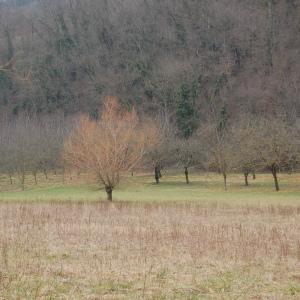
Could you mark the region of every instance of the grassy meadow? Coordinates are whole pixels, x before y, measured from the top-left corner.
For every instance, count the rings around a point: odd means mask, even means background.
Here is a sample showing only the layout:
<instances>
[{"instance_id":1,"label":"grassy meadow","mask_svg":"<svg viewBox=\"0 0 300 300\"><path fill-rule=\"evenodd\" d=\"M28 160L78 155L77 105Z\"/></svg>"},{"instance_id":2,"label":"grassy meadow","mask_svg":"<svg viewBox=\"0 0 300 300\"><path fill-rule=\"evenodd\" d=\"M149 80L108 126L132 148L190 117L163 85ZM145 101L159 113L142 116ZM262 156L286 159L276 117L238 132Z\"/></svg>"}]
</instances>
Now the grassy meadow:
<instances>
[{"instance_id":1,"label":"grassy meadow","mask_svg":"<svg viewBox=\"0 0 300 300\"><path fill-rule=\"evenodd\" d=\"M228 179L228 190L224 191L222 175L207 173L200 174L193 172L190 175L191 184L186 184L184 174L179 174L177 170L164 174L159 185L155 184L152 174L140 174L126 177L122 182L114 191L113 195L115 201L142 202L161 202L172 201L179 202L192 201L204 204L221 204L244 205L271 204L296 205L300 204L300 174L280 174L279 179L281 190L279 193L274 190L273 182L271 174L258 174L256 181L249 176L249 187L244 186L244 180L243 175L237 174L230 175ZM26 178L26 186L25 191L22 191L17 178L13 178L12 186L6 176L0 177L0 201L8 202L13 201L31 202L38 201L77 201L92 202L106 199L106 194L104 190L96 186L90 176L83 174L68 173L63 178L61 174L57 175L49 174L47 181L42 173L38 175L38 185L34 184L33 176L28 174Z\"/></svg>"},{"instance_id":2,"label":"grassy meadow","mask_svg":"<svg viewBox=\"0 0 300 300\"><path fill-rule=\"evenodd\" d=\"M244 187L243 176L233 174L229 178L228 191L224 192L221 175L191 173L191 182L188 186L184 181L184 174L170 172L164 175L160 185L154 184L152 176L145 174L126 178L114 194L115 200L112 204L105 201L105 192L97 188L86 175L67 174L63 184L61 175L50 174L48 180L39 174L37 186L28 174L26 188L23 192L15 177L11 186L7 177L1 176L0 183L0 300L23 299L94 299L147 299L155 300L178 299L188 300L205 299L300 299L300 174L280 175L281 192L275 192L270 174L258 174L256 180L250 179L250 187Z\"/></svg>"}]
</instances>

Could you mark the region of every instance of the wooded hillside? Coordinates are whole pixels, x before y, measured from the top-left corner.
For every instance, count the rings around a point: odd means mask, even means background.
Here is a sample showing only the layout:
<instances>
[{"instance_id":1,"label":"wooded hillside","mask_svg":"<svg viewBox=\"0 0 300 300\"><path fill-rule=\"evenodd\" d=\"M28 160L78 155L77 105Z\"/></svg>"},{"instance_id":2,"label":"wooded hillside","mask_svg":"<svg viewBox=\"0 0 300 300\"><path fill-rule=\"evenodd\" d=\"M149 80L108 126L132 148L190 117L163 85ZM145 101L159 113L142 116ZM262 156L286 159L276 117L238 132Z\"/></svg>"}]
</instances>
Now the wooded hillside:
<instances>
[{"instance_id":1,"label":"wooded hillside","mask_svg":"<svg viewBox=\"0 0 300 300\"><path fill-rule=\"evenodd\" d=\"M162 113L171 117L177 124L180 130L186 130L185 119L189 120L190 131L197 126L192 124L204 121L212 102L221 110L225 108L231 119L242 113L270 116L278 115L292 119L300 115L299 87L300 75L299 51L300 47L300 2L295 0L185 0L100 0L55 0L33 1L1 1L0 7L0 110L16 115L23 111L42 113L56 112L73 113L80 111L87 112L95 118L105 95L115 95L127 106L136 105L141 112L148 114Z\"/></svg>"}]
</instances>

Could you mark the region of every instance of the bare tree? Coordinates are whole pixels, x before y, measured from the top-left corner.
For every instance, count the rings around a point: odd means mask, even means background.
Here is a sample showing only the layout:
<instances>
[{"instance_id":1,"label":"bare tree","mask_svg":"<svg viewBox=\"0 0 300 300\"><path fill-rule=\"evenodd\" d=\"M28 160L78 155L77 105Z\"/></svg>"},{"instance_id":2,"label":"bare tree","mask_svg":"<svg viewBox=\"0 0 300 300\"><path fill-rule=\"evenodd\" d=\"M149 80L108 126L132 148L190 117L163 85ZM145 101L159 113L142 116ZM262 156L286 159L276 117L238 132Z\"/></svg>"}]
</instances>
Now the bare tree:
<instances>
[{"instance_id":1,"label":"bare tree","mask_svg":"<svg viewBox=\"0 0 300 300\"><path fill-rule=\"evenodd\" d=\"M66 162L75 167L91 171L97 176L99 184L103 185L106 191L108 200L112 202L112 195L113 189L117 186L121 179L123 174L131 170L139 164L147 151L151 148L156 138L156 128L148 123L141 124L135 110L127 111L123 111L115 98L109 96L105 102L103 111L99 120L97 121L92 120L85 116L80 118L78 127L73 131L65 143L64 152L64 158Z\"/></svg>"},{"instance_id":2,"label":"bare tree","mask_svg":"<svg viewBox=\"0 0 300 300\"><path fill-rule=\"evenodd\" d=\"M206 157L205 160L205 168L215 171L221 174L223 178L224 185L224 189L227 190L227 179L229 171L231 171L232 167L231 162L232 150L232 146L228 131L226 130L221 133L219 127L215 122L205 124L200 130L198 134L199 134L199 138L202 144L203 150Z\"/></svg>"},{"instance_id":3,"label":"bare tree","mask_svg":"<svg viewBox=\"0 0 300 300\"><path fill-rule=\"evenodd\" d=\"M18 176L23 189L25 188L25 178L27 173L31 172L37 185L37 174L40 170L46 173L48 169L53 169L57 166L62 148L64 135L67 128L67 124L61 116L43 116L43 118L39 118L35 115L31 116L24 114L16 118L12 119L7 118L1 122L0 135L0 167L3 172L8 174L12 184L12 175L16 173Z\"/></svg>"},{"instance_id":4,"label":"bare tree","mask_svg":"<svg viewBox=\"0 0 300 300\"><path fill-rule=\"evenodd\" d=\"M273 176L276 191L280 190L278 178L278 174L280 171L287 170L297 163L300 149L299 146L299 134L294 125L290 125L286 122L280 119L263 119L259 121L256 132L255 143L255 151L259 160L261 167L271 172Z\"/></svg>"},{"instance_id":5,"label":"bare tree","mask_svg":"<svg viewBox=\"0 0 300 300\"><path fill-rule=\"evenodd\" d=\"M230 127L230 131L232 147L232 153L230 157L232 167L235 171L242 172L244 176L245 182L245 186L249 186L249 182L248 178L251 173L253 174L253 179L255 179L255 173L259 165L258 155L256 152L256 144L257 124L256 120L252 120L250 116L243 115L237 123Z\"/></svg>"},{"instance_id":6,"label":"bare tree","mask_svg":"<svg viewBox=\"0 0 300 300\"><path fill-rule=\"evenodd\" d=\"M25 189L26 172L30 170L32 165L32 159L34 150L34 146L33 140L36 132L36 128L34 123L30 119L29 115L23 115L8 124L7 134L8 144L7 152L8 158L13 169L13 172L17 174L23 190Z\"/></svg>"},{"instance_id":7,"label":"bare tree","mask_svg":"<svg viewBox=\"0 0 300 300\"><path fill-rule=\"evenodd\" d=\"M154 120L155 125L157 129L156 140L153 146L147 154L145 158L146 164L147 165L154 169L154 177L156 184L159 184L162 176L162 169L174 164L174 150L173 146L175 137L174 128L171 123L169 114L164 113L157 116Z\"/></svg>"},{"instance_id":8,"label":"bare tree","mask_svg":"<svg viewBox=\"0 0 300 300\"><path fill-rule=\"evenodd\" d=\"M8 175L10 179L10 183L13 184L12 176L14 172L14 166L12 154L11 149L12 151L12 139L11 132L8 121L6 117L7 116L2 116L2 119L0 119L0 172Z\"/></svg>"},{"instance_id":9,"label":"bare tree","mask_svg":"<svg viewBox=\"0 0 300 300\"><path fill-rule=\"evenodd\" d=\"M190 183L189 174L189 169L192 167L198 166L203 162L202 151L201 153L201 148L196 137L191 137L188 139L178 139L174 140L175 154L174 156L178 165L184 168L184 172L187 185L188 184Z\"/></svg>"}]
</instances>

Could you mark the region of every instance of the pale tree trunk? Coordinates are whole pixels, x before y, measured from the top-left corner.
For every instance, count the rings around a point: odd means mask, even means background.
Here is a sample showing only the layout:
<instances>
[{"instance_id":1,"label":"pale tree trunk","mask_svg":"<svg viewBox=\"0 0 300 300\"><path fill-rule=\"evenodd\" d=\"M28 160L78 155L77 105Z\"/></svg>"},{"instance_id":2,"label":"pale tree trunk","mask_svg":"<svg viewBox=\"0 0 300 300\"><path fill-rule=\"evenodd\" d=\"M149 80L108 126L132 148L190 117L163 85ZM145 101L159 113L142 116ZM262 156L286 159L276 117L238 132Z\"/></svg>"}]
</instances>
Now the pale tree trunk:
<instances>
[{"instance_id":1,"label":"pale tree trunk","mask_svg":"<svg viewBox=\"0 0 300 300\"><path fill-rule=\"evenodd\" d=\"M36 186L37 184L37 172L35 171L34 170L33 174L35 182Z\"/></svg>"},{"instance_id":2,"label":"pale tree trunk","mask_svg":"<svg viewBox=\"0 0 300 300\"><path fill-rule=\"evenodd\" d=\"M25 173L22 173L21 179L22 189L24 192L25 188Z\"/></svg>"},{"instance_id":3,"label":"pale tree trunk","mask_svg":"<svg viewBox=\"0 0 300 300\"><path fill-rule=\"evenodd\" d=\"M21 181L21 185L23 192L25 189L25 171L20 171L19 173L20 183Z\"/></svg>"},{"instance_id":4,"label":"pale tree trunk","mask_svg":"<svg viewBox=\"0 0 300 300\"><path fill-rule=\"evenodd\" d=\"M62 177L63 184L65 184L65 169L63 166L62 174L63 172Z\"/></svg>"},{"instance_id":5,"label":"pale tree trunk","mask_svg":"<svg viewBox=\"0 0 300 300\"><path fill-rule=\"evenodd\" d=\"M13 183L12 176L13 175L9 174L10 183L12 186Z\"/></svg>"},{"instance_id":6,"label":"pale tree trunk","mask_svg":"<svg viewBox=\"0 0 300 300\"><path fill-rule=\"evenodd\" d=\"M45 176L45 179L48 180L48 176L46 168L45 170L44 168L43 172Z\"/></svg>"}]
</instances>

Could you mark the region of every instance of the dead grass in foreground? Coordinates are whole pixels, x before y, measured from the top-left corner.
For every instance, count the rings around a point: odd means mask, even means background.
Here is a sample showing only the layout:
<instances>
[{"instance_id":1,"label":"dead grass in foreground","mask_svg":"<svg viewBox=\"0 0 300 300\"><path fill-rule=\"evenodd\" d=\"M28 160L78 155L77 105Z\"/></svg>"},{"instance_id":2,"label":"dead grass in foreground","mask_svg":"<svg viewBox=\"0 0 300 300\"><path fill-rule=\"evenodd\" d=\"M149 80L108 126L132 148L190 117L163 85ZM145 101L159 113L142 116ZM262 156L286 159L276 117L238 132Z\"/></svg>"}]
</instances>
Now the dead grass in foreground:
<instances>
[{"instance_id":1,"label":"dead grass in foreground","mask_svg":"<svg viewBox=\"0 0 300 300\"><path fill-rule=\"evenodd\" d=\"M1 203L0 208L0 299L251 299L300 299L300 207L275 206L271 207L206 207L193 204L134 204L130 203L68 204L17 204Z\"/></svg>"}]
</instances>

